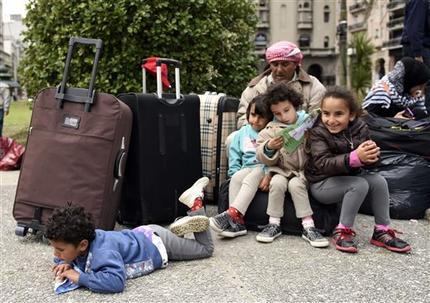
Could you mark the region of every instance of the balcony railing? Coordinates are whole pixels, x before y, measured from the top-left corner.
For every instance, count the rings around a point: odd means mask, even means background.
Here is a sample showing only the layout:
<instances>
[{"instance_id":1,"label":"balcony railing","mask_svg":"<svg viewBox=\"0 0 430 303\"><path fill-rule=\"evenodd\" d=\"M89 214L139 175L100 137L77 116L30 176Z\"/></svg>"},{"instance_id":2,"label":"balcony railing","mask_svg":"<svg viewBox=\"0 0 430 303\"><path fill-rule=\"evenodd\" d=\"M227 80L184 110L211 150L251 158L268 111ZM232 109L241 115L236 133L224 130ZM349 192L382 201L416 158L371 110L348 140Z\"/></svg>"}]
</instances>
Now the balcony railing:
<instances>
[{"instance_id":1,"label":"balcony railing","mask_svg":"<svg viewBox=\"0 0 430 303\"><path fill-rule=\"evenodd\" d=\"M268 28L270 27L269 22L265 21L259 21L257 25L257 28Z\"/></svg>"},{"instance_id":2,"label":"balcony railing","mask_svg":"<svg viewBox=\"0 0 430 303\"><path fill-rule=\"evenodd\" d=\"M258 48L267 47L268 43L267 41L263 41L255 40L254 43L255 47Z\"/></svg>"},{"instance_id":3,"label":"balcony railing","mask_svg":"<svg viewBox=\"0 0 430 303\"><path fill-rule=\"evenodd\" d=\"M391 20L387 23L387 27L391 29L395 27L399 27L399 24L402 28L403 27L404 17L398 17L400 18L396 18Z\"/></svg>"},{"instance_id":4,"label":"balcony railing","mask_svg":"<svg viewBox=\"0 0 430 303\"><path fill-rule=\"evenodd\" d=\"M390 11L398 10L400 9L404 9L405 5L405 0L390 0L390 1L387 5L387 9Z\"/></svg>"},{"instance_id":5,"label":"balcony railing","mask_svg":"<svg viewBox=\"0 0 430 303\"><path fill-rule=\"evenodd\" d=\"M348 28L350 32L354 32L361 31L366 29L366 24L367 26L366 22L362 21L363 22L358 22L354 24L348 26Z\"/></svg>"},{"instance_id":6,"label":"balcony railing","mask_svg":"<svg viewBox=\"0 0 430 303\"><path fill-rule=\"evenodd\" d=\"M357 3L349 6L349 9L350 13L354 14L365 10L367 6L368 5L362 2L359 3Z\"/></svg>"},{"instance_id":7,"label":"balcony railing","mask_svg":"<svg viewBox=\"0 0 430 303\"><path fill-rule=\"evenodd\" d=\"M300 50L302 51L303 55L307 55L315 57L320 57L335 56L336 54L335 48L320 48L306 47L300 46Z\"/></svg>"},{"instance_id":8,"label":"balcony railing","mask_svg":"<svg viewBox=\"0 0 430 303\"><path fill-rule=\"evenodd\" d=\"M383 48L385 48L392 49L401 47L400 41L401 43L401 37L394 37L396 38L392 38L389 40L384 42L383 44Z\"/></svg>"},{"instance_id":9,"label":"balcony railing","mask_svg":"<svg viewBox=\"0 0 430 303\"><path fill-rule=\"evenodd\" d=\"M297 24L297 28L300 29L312 29L313 25L312 21L298 21Z\"/></svg>"}]
</instances>

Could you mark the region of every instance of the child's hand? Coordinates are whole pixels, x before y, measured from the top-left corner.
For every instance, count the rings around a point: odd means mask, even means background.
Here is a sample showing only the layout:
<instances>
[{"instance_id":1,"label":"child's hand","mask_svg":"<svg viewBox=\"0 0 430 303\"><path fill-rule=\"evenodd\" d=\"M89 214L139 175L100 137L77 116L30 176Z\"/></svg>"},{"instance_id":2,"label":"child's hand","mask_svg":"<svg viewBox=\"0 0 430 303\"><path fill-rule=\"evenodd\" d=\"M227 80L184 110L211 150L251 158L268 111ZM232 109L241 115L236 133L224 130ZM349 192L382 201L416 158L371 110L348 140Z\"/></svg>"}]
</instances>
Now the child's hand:
<instances>
[{"instance_id":1,"label":"child's hand","mask_svg":"<svg viewBox=\"0 0 430 303\"><path fill-rule=\"evenodd\" d=\"M406 111L404 110L399 112L393 117L396 118L407 120L411 119L410 117L406 117Z\"/></svg>"},{"instance_id":2,"label":"child's hand","mask_svg":"<svg viewBox=\"0 0 430 303\"><path fill-rule=\"evenodd\" d=\"M80 276L79 272L78 272L73 269L69 269L60 274L60 278L62 279L66 279L66 278L73 282L73 283L77 284L79 280L79 276Z\"/></svg>"},{"instance_id":3,"label":"child's hand","mask_svg":"<svg viewBox=\"0 0 430 303\"><path fill-rule=\"evenodd\" d=\"M380 154L380 149L373 140L368 140L360 144L356 150L358 156L361 162L367 165L369 165L374 163L378 161Z\"/></svg>"},{"instance_id":4,"label":"child's hand","mask_svg":"<svg viewBox=\"0 0 430 303\"><path fill-rule=\"evenodd\" d=\"M268 141L267 146L269 149L274 150L278 150L283 147L284 141L283 137L282 136L278 136L280 137L273 138Z\"/></svg>"},{"instance_id":5,"label":"child's hand","mask_svg":"<svg viewBox=\"0 0 430 303\"><path fill-rule=\"evenodd\" d=\"M52 268L53 273L54 271L54 276L56 277L62 274L63 272L72 268L70 264L64 263L62 264L54 265Z\"/></svg>"},{"instance_id":6,"label":"child's hand","mask_svg":"<svg viewBox=\"0 0 430 303\"><path fill-rule=\"evenodd\" d=\"M271 175L265 175L262 180L261 180L259 185L259 189L265 192L267 192L269 191L269 187L271 179L272 178Z\"/></svg>"}]
</instances>

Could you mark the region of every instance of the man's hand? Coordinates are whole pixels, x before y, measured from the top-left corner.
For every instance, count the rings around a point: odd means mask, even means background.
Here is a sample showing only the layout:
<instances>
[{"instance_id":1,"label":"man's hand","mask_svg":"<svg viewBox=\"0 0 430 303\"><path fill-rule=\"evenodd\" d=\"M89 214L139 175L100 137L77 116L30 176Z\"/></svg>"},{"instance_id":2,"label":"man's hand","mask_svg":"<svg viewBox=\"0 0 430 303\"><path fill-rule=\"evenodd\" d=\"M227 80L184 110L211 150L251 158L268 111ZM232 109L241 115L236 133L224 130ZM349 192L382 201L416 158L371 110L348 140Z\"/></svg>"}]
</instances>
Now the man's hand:
<instances>
[{"instance_id":1,"label":"man's hand","mask_svg":"<svg viewBox=\"0 0 430 303\"><path fill-rule=\"evenodd\" d=\"M259 185L259 189L265 192L267 192L269 191L269 187L271 179L272 178L271 175L265 175L262 180L261 180Z\"/></svg>"},{"instance_id":2,"label":"man's hand","mask_svg":"<svg viewBox=\"0 0 430 303\"><path fill-rule=\"evenodd\" d=\"M373 164L374 163L378 161L380 154L380 149L373 140L368 140L360 144L356 150L358 156L361 162L367 165Z\"/></svg>"},{"instance_id":3,"label":"man's hand","mask_svg":"<svg viewBox=\"0 0 430 303\"><path fill-rule=\"evenodd\" d=\"M282 136L278 136L280 137L273 138L268 141L267 146L269 149L274 150L278 150L283 147L284 141L283 137Z\"/></svg>"},{"instance_id":4,"label":"man's hand","mask_svg":"<svg viewBox=\"0 0 430 303\"><path fill-rule=\"evenodd\" d=\"M54 274L55 277L61 275L63 272L72 268L70 264L64 263L62 264L54 265L52 268L52 270Z\"/></svg>"},{"instance_id":5,"label":"man's hand","mask_svg":"<svg viewBox=\"0 0 430 303\"><path fill-rule=\"evenodd\" d=\"M68 279L74 283L77 284L79 280L79 276L80 276L79 272L78 272L73 269L69 269L65 271L60 275L60 278L65 279L67 278Z\"/></svg>"}]
</instances>

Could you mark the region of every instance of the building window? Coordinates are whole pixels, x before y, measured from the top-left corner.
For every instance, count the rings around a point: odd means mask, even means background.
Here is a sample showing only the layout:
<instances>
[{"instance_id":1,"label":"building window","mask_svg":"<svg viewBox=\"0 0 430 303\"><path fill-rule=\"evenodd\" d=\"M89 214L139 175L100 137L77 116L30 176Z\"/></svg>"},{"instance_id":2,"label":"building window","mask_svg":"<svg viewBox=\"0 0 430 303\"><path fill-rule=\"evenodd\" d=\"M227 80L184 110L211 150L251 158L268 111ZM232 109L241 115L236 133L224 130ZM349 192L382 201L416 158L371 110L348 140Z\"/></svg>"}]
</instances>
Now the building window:
<instances>
[{"instance_id":1,"label":"building window","mask_svg":"<svg viewBox=\"0 0 430 303\"><path fill-rule=\"evenodd\" d=\"M310 7L308 2L306 2L303 4L303 8L309 8Z\"/></svg>"},{"instance_id":2,"label":"building window","mask_svg":"<svg viewBox=\"0 0 430 303\"><path fill-rule=\"evenodd\" d=\"M324 48L328 48L329 46L329 38L330 37L326 36L324 38Z\"/></svg>"},{"instance_id":3,"label":"building window","mask_svg":"<svg viewBox=\"0 0 430 303\"><path fill-rule=\"evenodd\" d=\"M268 21L268 12L266 11L260 11L260 21L263 23L267 23Z\"/></svg>"},{"instance_id":4,"label":"building window","mask_svg":"<svg viewBox=\"0 0 430 303\"><path fill-rule=\"evenodd\" d=\"M307 72L311 75L315 77L321 82L323 82L322 79L323 72L323 68L318 64L313 64L311 65L310 65Z\"/></svg>"},{"instance_id":5,"label":"building window","mask_svg":"<svg viewBox=\"0 0 430 303\"><path fill-rule=\"evenodd\" d=\"M283 16L280 19L280 26L281 28L285 28L287 25L287 8L285 4L282 4L280 8L280 16Z\"/></svg>"},{"instance_id":6,"label":"building window","mask_svg":"<svg viewBox=\"0 0 430 303\"><path fill-rule=\"evenodd\" d=\"M300 35L299 40L299 47L305 48L310 47L310 40L311 40L309 35L308 35L302 34L304 35Z\"/></svg>"},{"instance_id":7,"label":"building window","mask_svg":"<svg viewBox=\"0 0 430 303\"><path fill-rule=\"evenodd\" d=\"M266 5L266 0L260 0L259 4L261 8L262 7L265 7Z\"/></svg>"},{"instance_id":8,"label":"building window","mask_svg":"<svg viewBox=\"0 0 430 303\"><path fill-rule=\"evenodd\" d=\"M329 22L330 16L330 9L328 5L325 5L324 8L324 22L327 23Z\"/></svg>"},{"instance_id":9,"label":"building window","mask_svg":"<svg viewBox=\"0 0 430 303\"><path fill-rule=\"evenodd\" d=\"M255 44L256 46L265 47L267 46L267 38L266 34L262 33L258 33L256 36L255 40Z\"/></svg>"}]
</instances>

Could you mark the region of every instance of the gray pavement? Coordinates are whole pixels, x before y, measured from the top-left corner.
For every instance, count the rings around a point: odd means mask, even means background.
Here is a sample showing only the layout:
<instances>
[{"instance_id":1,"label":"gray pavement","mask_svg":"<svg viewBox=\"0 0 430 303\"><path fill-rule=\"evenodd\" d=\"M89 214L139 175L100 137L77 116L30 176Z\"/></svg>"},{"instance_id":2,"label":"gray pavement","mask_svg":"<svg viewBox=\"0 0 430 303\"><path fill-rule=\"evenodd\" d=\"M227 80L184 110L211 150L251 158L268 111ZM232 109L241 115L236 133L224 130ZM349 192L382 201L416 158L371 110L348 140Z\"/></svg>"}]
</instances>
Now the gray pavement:
<instances>
[{"instance_id":1,"label":"gray pavement","mask_svg":"<svg viewBox=\"0 0 430 303\"><path fill-rule=\"evenodd\" d=\"M12 214L13 203L18 175L16 172L0 172L0 235L1 245L0 302L197 302L430 302L430 251L429 243L430 229L429 222L425 220L393 220L393 227L404 232L403 236L413 247L412 253L405 255L391 253L383 249L374 247L368 242L372 232L373 217L358 215L355 227L357 231L360 251L355 255L345 254L337 251L332 247L325 249L313 249L299 237L284 235L271 244L260 244L255 241L256 232L249 232L246 236L231 240L226 240L215 237L215 252L212 258L203 260L184 262L171 262L167 268L147 276L127 281L125 292L118 294L98 294L82 289L58 296L54 294L51 267L52 249L35 236L19 237L14 235L15 223ZM208 211L212 216L215 212L215 206L209 206ZM123 229L118 224L116 229Z\"/></svg>"}]
</instances>

